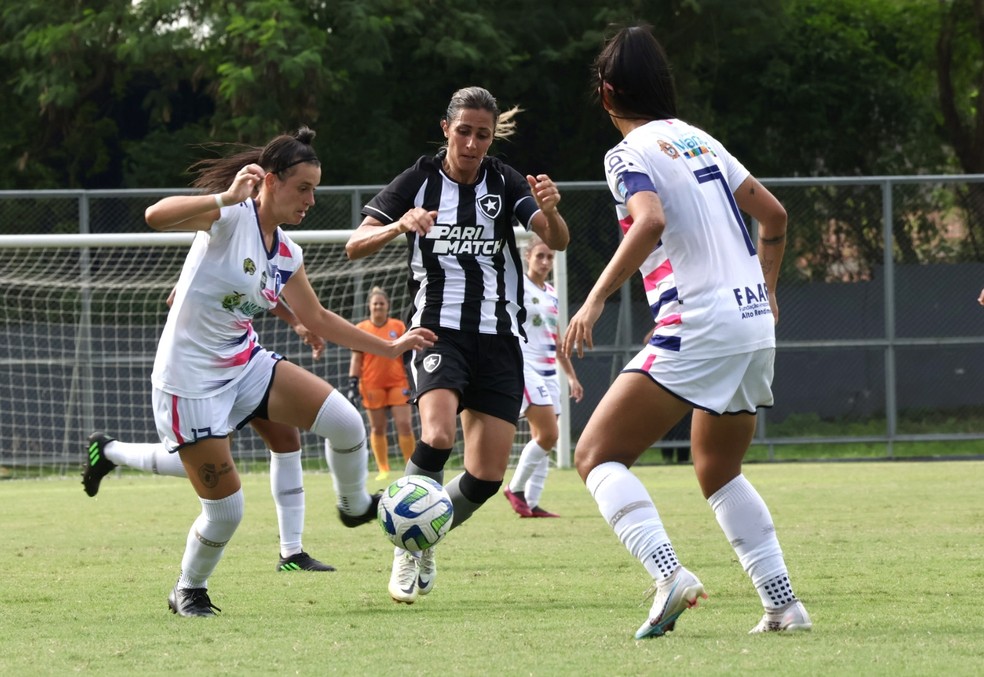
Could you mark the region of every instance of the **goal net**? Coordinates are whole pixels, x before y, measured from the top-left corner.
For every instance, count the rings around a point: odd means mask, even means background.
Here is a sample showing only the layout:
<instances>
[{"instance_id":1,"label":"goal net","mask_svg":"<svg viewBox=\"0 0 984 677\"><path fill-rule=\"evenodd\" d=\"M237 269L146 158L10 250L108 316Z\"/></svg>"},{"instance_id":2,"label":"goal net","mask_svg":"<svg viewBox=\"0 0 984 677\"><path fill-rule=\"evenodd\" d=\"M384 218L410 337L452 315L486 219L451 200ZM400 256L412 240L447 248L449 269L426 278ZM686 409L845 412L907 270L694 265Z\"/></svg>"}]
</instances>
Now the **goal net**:
<instances>
[{"instance_id":1,"label":"goal net","mask_svg":"<svg viewBox=\"0 0 984 677\"><path fill-rule=\"evenodd\" d=\"M167 314L166 298L176 282L192 237L190 233L117 235L0 236L0 466L4 476L33 477L78 473L87 435L98 429L127 442L158 442L152 412L150 378L158 339ZM390 294L392 316L404 319L409 305L406 282L406 251L401 238L374 255L354 262L347 259L343 248L351 231L294 231L290 236L304 248L306 271L323 305L354 323L368 317L367 293L377 285ZM292 329L268 313L253 319L262 343L345 390L351 354L348 349L329 343L318 362ZM233 453L241 470L268 470L268 453L259 437L247 427L233 437ZM325 469L321 440L309 432L302 433L306 465ZM389 448L397 469L403 465L392 424ZM524 421L515 442L513 464L529 435ZM461 432L449 467L461 465Z\"/></svg>"}]
</instances>

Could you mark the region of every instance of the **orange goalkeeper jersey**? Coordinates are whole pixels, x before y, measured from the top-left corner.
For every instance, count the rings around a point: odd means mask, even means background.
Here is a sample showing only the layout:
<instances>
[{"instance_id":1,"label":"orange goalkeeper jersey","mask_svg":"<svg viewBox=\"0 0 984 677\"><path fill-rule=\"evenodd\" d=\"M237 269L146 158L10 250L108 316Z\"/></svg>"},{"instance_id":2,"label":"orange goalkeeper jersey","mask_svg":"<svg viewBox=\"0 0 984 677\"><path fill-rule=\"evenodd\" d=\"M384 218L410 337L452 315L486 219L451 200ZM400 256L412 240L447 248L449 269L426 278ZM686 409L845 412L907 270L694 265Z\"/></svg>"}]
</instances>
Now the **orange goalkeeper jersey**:
<instances>
[{"instance_id":1,"label":"orange goalkeeper jersey","mask_svg":"<svg viewBox=\"0 0 984 677\"><path fill-rule=\"evenodd\" d=\"M405 388L409 387L402 357L393 359L363 352L361 376L361 386L368 390L400 387ZM396 339L406 331L404 323L394 318L389 318L383 326L377 327L368 319L358 323L357 327L382 339L388 341Z\"/></svg>"}]
</instances>

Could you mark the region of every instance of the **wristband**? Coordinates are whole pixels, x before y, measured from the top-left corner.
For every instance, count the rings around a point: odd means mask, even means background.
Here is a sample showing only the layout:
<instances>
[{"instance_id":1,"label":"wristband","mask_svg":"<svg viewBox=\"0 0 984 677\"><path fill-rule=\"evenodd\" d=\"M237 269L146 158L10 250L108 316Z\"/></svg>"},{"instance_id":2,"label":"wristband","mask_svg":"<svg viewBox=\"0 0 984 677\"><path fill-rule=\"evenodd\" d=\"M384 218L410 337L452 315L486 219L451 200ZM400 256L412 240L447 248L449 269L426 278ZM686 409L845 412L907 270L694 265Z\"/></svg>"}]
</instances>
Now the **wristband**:
<instances>
[{"instance_id":1,"label":"wristband","mask_svg":"<svg viewBox=\"0 0 984 677\"><path fill-rule=\"evenodd\" d=\"M214 194L214 198L217 206L220 210L226 206L223 201L222 198L221 194Z\"/></svg>"}]
</instances>

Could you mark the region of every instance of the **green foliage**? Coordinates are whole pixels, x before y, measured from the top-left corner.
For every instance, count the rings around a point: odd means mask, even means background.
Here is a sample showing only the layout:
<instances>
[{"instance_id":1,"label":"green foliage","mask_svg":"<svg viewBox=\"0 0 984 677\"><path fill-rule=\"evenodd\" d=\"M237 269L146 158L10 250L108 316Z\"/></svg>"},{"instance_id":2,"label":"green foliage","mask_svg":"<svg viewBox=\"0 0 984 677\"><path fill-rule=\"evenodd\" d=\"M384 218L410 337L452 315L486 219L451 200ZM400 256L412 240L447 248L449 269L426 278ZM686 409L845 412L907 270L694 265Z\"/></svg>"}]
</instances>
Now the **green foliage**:
<instances>
[{"instance_id":1,"label":"green foliage","mask_svg":"<svg viewBox=\"0 0 984 677\"><path fill-rule=\"evenodd\" d=\"M984 40L973 11L983 0L932 3L919 0L637 0L614 5L600 0L554 5L512 0L473 6L450 0L305 0L301 1L109 0L95 5L8 3L2 11L0 67L11 104L0 122L0 183L5 187L175 187L189 184L185 169L203 155L201 145L215 140L255 144L305 123L316 129L325 185L381 184L445 142L438 124L453 91L474 83L492 90L503 109L521 105L516 136L491 148L523 173L548 173L560 181L601 179L601 157L619 138L589 90L592 60L613 25L645 21L654 26L674 65L682 115L714 134L758 176L865 175L983 171L984 119L979 113L984 70ZM785 262L786 278L867 280L884 247L880 191L862 188L817 189L808 197L814 221L797 223ZM895 195L894 246L898 261L979 260L984 254L984 187ZM967 237L945 237L947 223L960 223Z\"/></svg>"},{"instance_id":2,"label":"green foliage","mask_svg":"<svg viewBox=\"0 0 984 677\"><path fill-rule=\"evenodd\" d=\"M223 37L209 43L215 71L217 108L214 120L218 129L233 140L261 145L270 137L304 124L317 125L320 113L319 103L332 86L333 79L322 58L328 46L328 32L309 19L309 3L287 3L277 0L254 0L242 4L238 12L219 13L215 25L216 34ZM310 3L319 7L322 3Z\"/></svg>"},{"instance_id":3,"label":"green foliage","mask_svg":"<svg viewBox=\"0 0 984 677\"><path fill-rule=\"evenodd\" d=\"M8 112L0 122L0 185L7 187L171 187L187 183L181 172L197 156L191 145L214 141L256 143L305 123L314 126L325 163L323 181L329 184L382 183L443 142L438 123L453 90L477 83L496 93L502 107L523 106L516 138L492 148L522 171L546 172L563 181L601 178L600 157L618 138L589 91L591 63L611 25L644 20L654 25L674 64L683 115L717 135L759 176L878 174L950 171L984 139L975 128L984 64L973 8L980 0L931 3L920 0L752 0L633 0L615 5L597 0L557 5L511 0L489 5L463 4L454 0L305 0L289 3L278 0L108 0L98 3L7 3L0 14L0 68ZM941 108L938 54L941 41L950 46L946 72L955 91L953 123Z\"/></svg>"}]
</instances>

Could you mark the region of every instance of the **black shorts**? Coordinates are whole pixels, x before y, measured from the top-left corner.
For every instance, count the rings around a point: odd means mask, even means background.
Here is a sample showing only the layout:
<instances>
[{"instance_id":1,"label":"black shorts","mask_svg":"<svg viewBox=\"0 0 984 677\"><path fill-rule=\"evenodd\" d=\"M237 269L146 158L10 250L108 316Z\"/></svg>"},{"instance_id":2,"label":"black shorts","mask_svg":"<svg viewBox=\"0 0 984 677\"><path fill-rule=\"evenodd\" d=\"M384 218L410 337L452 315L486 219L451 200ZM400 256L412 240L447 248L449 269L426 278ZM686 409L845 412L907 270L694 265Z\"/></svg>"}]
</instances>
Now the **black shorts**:
<instances>
[{"instance_id":1,"label":"black shorts","mask_svg":"<svg viewBox=\"0 0 984 677\"><path fill-rule=\"evenodd\" d=\"M438 338L433 346L422 351L414 351L411 359L410 370L413 389L412 403L416 404L420 396L430 390L447 389L457 391L460 395L458 412L468 409L483 413L517 424L523 395L523 359L518 337L513 336L484 334L434 327Z\"/></svg>"}]
</instances>

